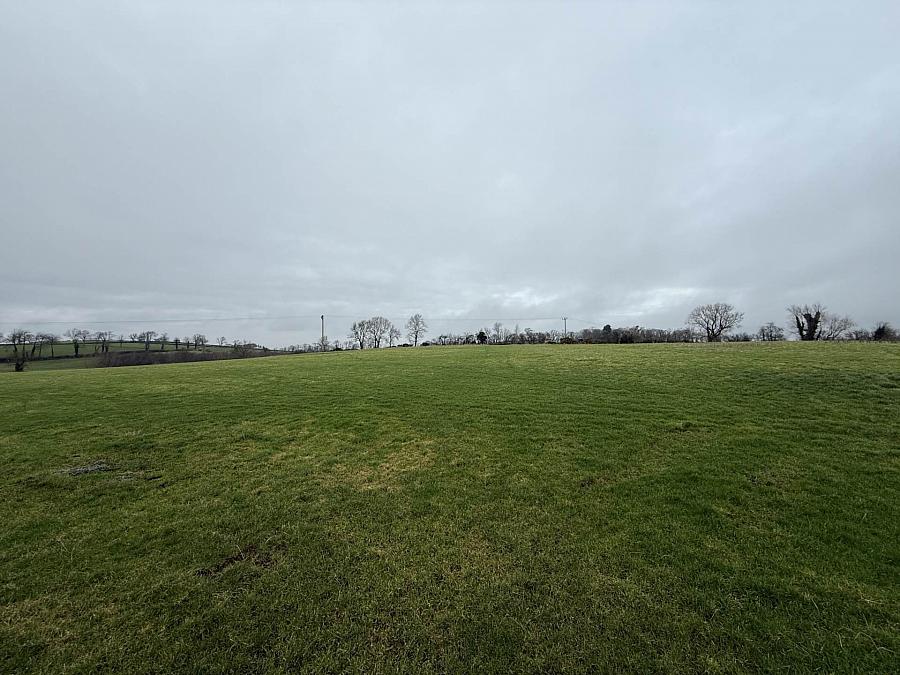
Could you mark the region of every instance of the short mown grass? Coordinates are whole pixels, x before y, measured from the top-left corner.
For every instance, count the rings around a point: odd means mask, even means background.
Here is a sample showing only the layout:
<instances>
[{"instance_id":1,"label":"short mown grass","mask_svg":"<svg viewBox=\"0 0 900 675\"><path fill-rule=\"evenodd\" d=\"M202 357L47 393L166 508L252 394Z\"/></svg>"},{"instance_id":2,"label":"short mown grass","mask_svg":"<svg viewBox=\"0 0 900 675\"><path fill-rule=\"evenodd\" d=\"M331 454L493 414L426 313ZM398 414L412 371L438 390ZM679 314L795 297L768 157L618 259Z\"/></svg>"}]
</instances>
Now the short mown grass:
<instances>
[{"instance_id":1,"label":"short mown grass","mask_svg":"<svg viewBox=\"0 0 900 675\"><path fill-rule=\"evenodd\" d=\"M0 672L121 670L147 672L341 671L696 671L795 670L896 672L900 663L900 347L893 344L782 344L484 347L402 349L102 370L0 374Z\"/></svg>"}]
</instances>

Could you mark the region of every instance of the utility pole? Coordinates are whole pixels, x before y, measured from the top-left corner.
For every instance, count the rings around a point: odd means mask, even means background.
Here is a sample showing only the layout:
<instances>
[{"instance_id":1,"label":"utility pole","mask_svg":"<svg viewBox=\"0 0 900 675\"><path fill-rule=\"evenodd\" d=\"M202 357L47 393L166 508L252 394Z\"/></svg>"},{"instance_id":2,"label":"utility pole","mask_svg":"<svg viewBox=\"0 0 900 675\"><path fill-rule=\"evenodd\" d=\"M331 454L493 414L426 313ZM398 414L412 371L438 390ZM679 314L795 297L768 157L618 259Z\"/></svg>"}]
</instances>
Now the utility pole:
<instances>
[{"instance_id":1,"label":"utility pole","mask_svg":"<svg viewBox=\"0 0 900 675\"><path fill-rule=\"evenodd\" d=\"M562 317L562 319L564 322L564 338L567 337L567 318L569 317Z\"/></svg>"}]
</instances>

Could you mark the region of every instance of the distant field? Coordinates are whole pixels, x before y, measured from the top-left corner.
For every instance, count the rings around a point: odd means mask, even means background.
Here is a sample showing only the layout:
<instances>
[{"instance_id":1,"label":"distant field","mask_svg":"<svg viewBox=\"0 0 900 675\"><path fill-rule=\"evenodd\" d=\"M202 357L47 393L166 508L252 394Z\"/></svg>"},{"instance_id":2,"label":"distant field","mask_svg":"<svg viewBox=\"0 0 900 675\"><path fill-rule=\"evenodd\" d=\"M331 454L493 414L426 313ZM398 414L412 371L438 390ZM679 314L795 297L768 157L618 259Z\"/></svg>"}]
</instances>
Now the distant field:
<instances>
[{"instance_id":1,"label":"distant field","mask_svg":"<svg viewBox=\"0 0 900 675\"><path fill-rule=\"evenodd\" d=\"M69 342L55 344L52 352L49 345L44 345L40 351L35 353L35 358L27 363L26 370L56 370L76 368L90 368L98 366L96 358L101 354L99 344L91 342L85 344L80 347L79 358L67 358L74 356L74 346ZM109 352L122 352L145 351L145 343L136 343L127 341L121 342L109 342ZM150 351L156 352L161 351L170 352L175 351L174 344L168 342L164 347L158 341L150 345ZM0 358L11 358L14 354L11 344L0 344ZM232 346L205 345L204 350L213 352L220 351L232 351ZM0 373L14 371L14 367L11 363L0 363ZM182 352L185 348L183 342L178 348ZM31 345L27 345L26 351L31 354Z\"/></svg>"},{"instance_id":2,"label":"distant field","mask_svg":"<svg viewBox=\"0 0 900 675\"><path fill-rule=\"evenodd\" d=\"M900 344L776 344L478 347L385 350L132 368L3 374L0 384L0 671L127 671L244 672L257 670L560 671L863 671L883 673L900 671Z\"/></svg>"},{"instance_id":3,"label":"distant field","mask_svg":"<svg viewBox=\"0 0 900 675\"><path fill-rule=\"evenodd\" d=\"M52 351L50 345L43 345L40 350L40 356L45 359L53 355L57 357L74 355L74 345L70 342L61 342L54 345ZM145 344L141 342L135 343L126 340L122 342L116 341L109 343L109 351L140 351L145 349ZM80 355L89 356L99 353L100 349L99 343L90 342L80 346ZM0 358L12 356L14 352L11 344L0 344ZM223 347L207 344L204 349L211 350L229 350L233 348L229 345ZM150 344L150 351L159 351L162 346L158 341ZM168 341L165 346L165 351L171 351L175 349L174 344ZM30 355L31 347L30 343L26 348ZM184 349L183 342L178 348Z\"/></svg>"},{"instance_id":4,"label":"distant field","mask_svg":"<svg viewBox=\"0 0 900 675\"><path fill-rule=\"evenodd\" d=\"M94 355L90 355L83 358L63 358L45 359L29 361L26 368L27 371L36 371L91 368L96 367L98 360ZM14 372L14 363L0 363L0 374Z\"/></svg>"}]
</instances>

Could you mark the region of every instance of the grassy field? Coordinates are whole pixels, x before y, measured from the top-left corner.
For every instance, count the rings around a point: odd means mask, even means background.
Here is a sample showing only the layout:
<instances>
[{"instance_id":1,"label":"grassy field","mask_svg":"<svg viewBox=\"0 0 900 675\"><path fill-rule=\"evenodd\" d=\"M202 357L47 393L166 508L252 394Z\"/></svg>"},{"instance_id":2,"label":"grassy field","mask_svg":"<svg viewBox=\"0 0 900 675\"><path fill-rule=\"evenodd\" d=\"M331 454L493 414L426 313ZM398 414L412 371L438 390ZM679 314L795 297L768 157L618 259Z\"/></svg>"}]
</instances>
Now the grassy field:
<instances>
[{"instance_id":1,"label":"grassy field","mask_svg":"<svg viewBox=\"0 0 900 675\"><path fill-rule=\"evenodd\" d=\"M29 372L0 377L0 672L125 670L201 672L278 670L535 671L694 671L795 670L894 672L900 671L900 344L774 344L486 347L369 351L121 369Z\"/></svg>"},{"instance_id":2,"label":"grassy field","mask_svg":"<svg viewBox=\"0 0 900 675\"><path fill-rule=\"evenodd\" d=\"M99 358L92 355L81 358L51 358L29 361L27 362L26 371L42 371L51 370L80 369L97 367ZM14 363L0 363L0 377L4 373L14 373Z\"/></svg>"}]
</instances>

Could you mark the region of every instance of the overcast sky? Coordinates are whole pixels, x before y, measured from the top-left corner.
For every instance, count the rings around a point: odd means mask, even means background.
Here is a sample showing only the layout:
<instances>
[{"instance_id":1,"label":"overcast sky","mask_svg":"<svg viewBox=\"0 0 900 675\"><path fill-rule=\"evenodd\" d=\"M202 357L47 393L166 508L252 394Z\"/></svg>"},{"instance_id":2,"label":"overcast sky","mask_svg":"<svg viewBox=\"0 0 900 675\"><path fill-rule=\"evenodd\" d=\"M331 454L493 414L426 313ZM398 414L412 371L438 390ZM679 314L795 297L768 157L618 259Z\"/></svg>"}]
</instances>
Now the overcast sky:
<instances>
[{"instance_id":1,"label":"overcast sky","mask_svg":"<svg viewBox=\"0 0 900 675\"><path fill-rule=\"evenodd\" d=\"M745 312L749 332L768 320L784 324L787 304L819 301L867 326L878 320L900 321L900 2L749 2L405 3L8 2L0 3L0 329L143 328L257 340L275 346L315 340L323 312L330 337L346 337L351 317L423 313L435 334L502 322L538 329L585 323L677 327L698 302L729 301ZM253 316L253 321L209 321Z\"/></svg>"}]
</instances>

